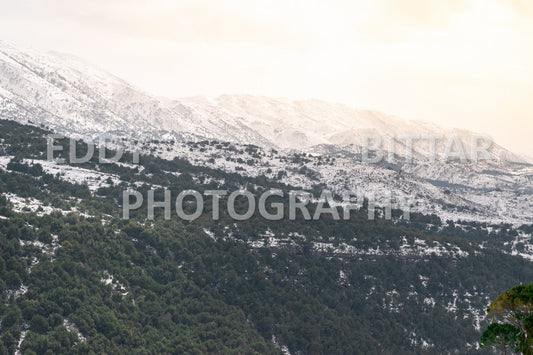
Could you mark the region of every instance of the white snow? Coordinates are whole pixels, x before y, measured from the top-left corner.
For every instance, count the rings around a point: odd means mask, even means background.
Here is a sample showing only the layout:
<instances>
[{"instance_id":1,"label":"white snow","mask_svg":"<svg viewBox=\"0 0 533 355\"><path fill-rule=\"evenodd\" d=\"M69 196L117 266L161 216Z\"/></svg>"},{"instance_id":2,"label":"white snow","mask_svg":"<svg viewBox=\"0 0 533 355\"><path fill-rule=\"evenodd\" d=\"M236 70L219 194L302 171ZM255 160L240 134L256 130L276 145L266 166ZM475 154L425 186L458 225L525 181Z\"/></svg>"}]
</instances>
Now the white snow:
<instances>
[{"instance_id":1,"label":"white snow","mask_svg":"<svg viewBox=\"0 0 533 355\"><path fill-rule=\"evenodd\" d=\"M17 299L23 295L28 291L28 287L26 286L22 283L18 289L10 289L6 290L7 295L8 299L10 298Z\"/></svg>"},{"instance_id":2,"label":"white snow","mask_svg":"<svg viewBox=\"0 0 533 355\"><path fill-rule=\"evenodd\" d=\"M111 285L113 290L123 295L121 296L125 296L129 293L125 286L116 280L115 280L113 275L109 274L109 272L108 271L104 271L100 280L103 284L107 285Z\"/></svg>"},{"instance_id":3,"label":"white snow","mask_svg":"<svg viewBox=\"0 0 533 355\"><path fill-rule=\"evenodd\" d=\"M68 331L70 332L74 332L77 334L79 341L84 342L86 342L87 338L81 333L75 323L72 322L66 318L63 320L63 324Z\"/></svg>"},{"instance_id":4,"label":"white snow","mask_svg":"<svg viewBox=\"0 0 533 355\"><path fill-rule=\"evenodd\" d=\"M44 172L53 175L58 175L60 179L76 184L87 184L90 190L93 192L97 190L101 187L110 187L106 180L111 179L114 185L120 183L120 177L116 175L99 172L70 165L62 164L58 164L54 161L38 160L31 160L31 162L42 164ZM27 160L23 161L27 163Z\"/></svg>"},{"instance_id":5,"label":"white snow","mask_svg":"<svg viewBox=\"0 0 533 355\"><path fill-rule=\"evenodd\" d=\"M29 331L25 329L21 331L19 340L18 341L16 349L14 354L17 355L21 355L21 353L20 349L22 344L25 339L28 332Z\"/></svg>"}]
</instances>

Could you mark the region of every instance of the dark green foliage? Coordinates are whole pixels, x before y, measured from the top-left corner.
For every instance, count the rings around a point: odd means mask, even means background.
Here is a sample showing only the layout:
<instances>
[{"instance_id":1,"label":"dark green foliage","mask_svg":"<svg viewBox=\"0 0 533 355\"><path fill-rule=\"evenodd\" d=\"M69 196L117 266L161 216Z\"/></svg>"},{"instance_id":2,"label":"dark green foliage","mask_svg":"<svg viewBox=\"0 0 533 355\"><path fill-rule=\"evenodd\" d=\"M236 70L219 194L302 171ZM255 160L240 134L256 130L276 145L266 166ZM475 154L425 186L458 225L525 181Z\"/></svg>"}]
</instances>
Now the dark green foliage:
<instances>
[{"instance_id":1,"label":"dark green foliage","mask_svg":"<svg viewBox=\"0 0 533 355\"><path fill-rule=\"evenodd\" d=\"M521 284L513 288L498 296L496 300L492 302L488 310L489 314L494 316L494 322L483 332L481 340L484 345L489 345L505 350L510 349L518 351L523 354L528 355L533 354L533 284L525 285Z\"/></svg>"},{"instance_id":2,"label":"dark green foliage","mask_svg":"<svg viewBox=\"0 0 533 355\"><path fill-rule=\"evenodd\" d=\"M72 206L92 217L58 211L40 216L35 213L14 213L4 195L0 197L0 249L0 316L2 320L0 352L14 352L22 333L27 332L19 350L25 354L97 354L102 353L163 354L223 354L280 353L272 341L273 337L293 353L352 354L475 353L473 345L480 336L468 308L481 309L486 306L486 296L493 298L502 290L533 278L531 263L505 253L516 232L509 226L499 226L488 236L484 225L475 223L445 223L435 216L412 215L412 222L379 220L369 221L364 210L354 213L349 221L337 222L326 216L318 221L266 221L256 215L250 220L236 223L223 210L219 222L209 218L211 200L205 200L206 215L193 222L180 221L174 214L169 222L162 219L162 209L157 209L155 221L146 221L146 206L132 213L129 221L120 219L121 192L133 181L144 183L138 189L145 195L152 185L168 186L174 197L182 190L233 189L246 185L255 195L265 188L279 188L286 192L292 188L262 177L251 178L195 166L179 158L171 161L141 155L142 169L90 161L83 168L119 175L120 182L91 193L87 186L72 184L42 172L37 165L24 163L22 159L42 159L46 150L43 136L47 132L0 120L0 138L4 139L4 153L15 156L8 172L0 171L0 191L40 200L45 205L68 211ZM466 255L411 255L398 252L405 239L413 247L416 240L423 240L428 247L440 245L450 250L460 248ZM360 250L381 250L381 254L357 254L341 251L347 244ZM290 241L272 247L264 237L267 232ZM456 312L448 309L454 293L472 295L468 300L458 299ZM320 250L315 247L317 242L330 243L333 247ZM431 348L421 347L421 338L430 341ZM256 147L245 148L251 154L262 154ZM306 155L295 155L294 160L307 161ZM247 204L238 202L238 212L242 213ZM225 183L206 182L208 177ZM23 285L28 291L15 294ZM523 231L531 231L531 226L522 226Z\"/></svg>"},{"instance_id":3,"label":"dark green foliage","mask_svg":"<svg viewBox=\"0 0 533 355\"><path fill-rule=\"evenodd\" d=\"M516 326L509 324L495 323L491 323L483 333L480 340L480 344L481 348L492 346L506 353L509 351L519 351L520 330Z\"/></svg>"}]
</instances>

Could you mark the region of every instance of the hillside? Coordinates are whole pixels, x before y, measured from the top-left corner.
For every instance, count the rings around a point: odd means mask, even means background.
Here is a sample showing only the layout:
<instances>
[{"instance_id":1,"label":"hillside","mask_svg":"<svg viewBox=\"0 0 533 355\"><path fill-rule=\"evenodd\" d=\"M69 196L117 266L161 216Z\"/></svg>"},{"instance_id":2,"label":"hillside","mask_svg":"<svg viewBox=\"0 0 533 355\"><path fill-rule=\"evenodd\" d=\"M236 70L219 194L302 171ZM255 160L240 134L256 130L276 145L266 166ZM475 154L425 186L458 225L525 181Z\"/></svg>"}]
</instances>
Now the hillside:
<instances>
[{"instance_id":1,"label":"hillside","mask_svg":"<svg viewBox=\"0 0 533 355\"><path fill-rule=\"evenodd\" d=\"M46 130L6 120L0 122L0 258L1 334L0 352L53 353L321 353L409 354L416 353L483 353L476 350L488 303L505 289L530 281L533 275L531 235L533 226L445 220L436 215L412 213L410 221L402 220L400 211L394 210L392 219L369 220L364 206L345 221L320 220L266 221L256 214L251 220L235 221L223 211L218 222L206 215L189 223L173 215L165 221L162 209L156 209L155 221L146 220L146 205L132 212L130 221L121 218L122 191L137 188L145 197L149 188L167 187L175 197L182 190L237 189L245 187L256 196L266 189L276 188L286 192L299 188L290 181L234 169L247 163L234 162L233 170L213 168L193 160L212 150L233 152L234 157L277 155L268 149L224 142L187 143L190 157L159 158L167 146L152 141L161 151L146 146L137 166L128 153L119 164L99 164L97 157L81 165L60 165L46 161ZM334 164L322 156L323 165ZM299 159L320 159L300 155Z\"/></svg>"},{"instance_id":2,"label":"hillside","mask_svg":"<svg viewBox=\"0 0 533 355\"><path fill-rule=\"evenodd\" d=\"M442 159L448 145L455 138L464 146L469 159L471 139L477 134L460 130L449 130L423 122L408 121L375 111L361 110L317 100L298 101L241 95L224 95L214 98L201 97L174 99L153 97L122 80L75 57L58 53L41 53L30 50L23 50L4 42L0 42L0 117L51 129L55 132L86 139L97 138L104 133L120 140L135 138L145 143L144 152L171 160L177 157L185 157L196 164L254 177L261 175L300 187L311 188L316 185L323 185L337 193L360 188L382 195L388 191L394 191L403 198L411 198L414 211L436 215L443 219L519 224L533 222L530 211L533 206L533 165L495 143L490 146L488 160L462 162ZM385 152L392 142L395 149L392 161L385 159L376 164L362 164L362 146L368 134L379 135ZM205 145L209 142L227 142L243 146L254 145L269 153L255 157L244 148L236 152L227 150L221 144ZM413 159L408 161L409 143L402 136L425 137L412 143ZM427 137L442 137L435 142L436 161L431 160L431 151ZM204 149L190 151L189 142L203 145ZM321 156L329 161L318 161Z\"/></svg>"}]
</instances>

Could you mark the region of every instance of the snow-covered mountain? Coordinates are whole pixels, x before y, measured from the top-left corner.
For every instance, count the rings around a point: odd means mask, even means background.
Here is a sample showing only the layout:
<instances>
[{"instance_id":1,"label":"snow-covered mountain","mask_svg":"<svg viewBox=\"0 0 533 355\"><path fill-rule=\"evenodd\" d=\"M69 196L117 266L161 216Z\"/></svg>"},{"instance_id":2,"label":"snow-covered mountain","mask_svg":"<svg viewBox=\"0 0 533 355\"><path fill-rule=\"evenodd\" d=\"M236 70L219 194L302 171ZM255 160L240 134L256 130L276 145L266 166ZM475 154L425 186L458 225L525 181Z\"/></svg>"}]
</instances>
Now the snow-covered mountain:
<instances>
[{"instance_id":1,"label":"snow-covered mountain","mask_svg":"<svg viewBox=\"0 0 533 355\"><path fill-rule=\"evenodd\" d=\"M161 136L164 131L175 137L187 140L209 137L225 137L232 140L246 140L267 143L263 138L253 131L243 126L236 130L238 120L228 122L216 116L197 117L190 108L175 100L166 100L153 97L139 90L122 80L100 69L93 67L74 57L56 53L43 54L29 50L21 51L14 47L2 42L0 46L0 113L3 117L23 122L31 121L36 124L44 125L62 133L89 135L97 135L104 132L127 136L142 137Z\"/></svg>"},{"instance_id":2,"label":"snow-covered mountain","mask_svg":"<svg viewBox=\"0 0 533 355\"><path fill-rule=\"evenodd\" d=\"M252 144L267 150L274 148L282 155L275 162L264 157L253 164L239 164L239 170L242 174L276 176L283 169L285 182L306 187L321 183L336 191L353 186L382 190L387 188L416 196L420 211L437 214L450 219L464 218L466 214L449 212L470 211L470 219L489 219L514 222L530 221L533 196L533 168L527 160L496 144L491 144L489 161L470 163L431 161L432 150L441 155L451 140L456 139L466 148L465 153L470 157L470 145L475 133L462 130L449 130L432 124L416 121L408 121L376 111L363 110L317 100L300 101L244 95L222 95L214 98L198 97L170 99L151 96L119 78L72 56L53 52L44 54L30 50L21 50L10 44L0 41L0 117L47 127L70 136L95 136L105 133L121 136L182 142L178 145L161 150L151 147L165 157L190 155L186 141L218 140L244 145ZM361 162L361 149L365 135L379 135L385 150L394 147L395 161L370 166ZM229 171L237 167L227 158L240 156L234 151L229 155L213 147L216 151L195 150L189 160ZM295 152L311 153L314 157L327 156L335 158L334 163L313 166L303 163L309 169L317 171L312 182L300 171L302 163L295 163L291 171L287 171L286 157ZM411 163L405 159L410 143L404 137L439 137L433 149L426 138L412 143L414 159ZM243 155L242 160L251 159Z\"/></svg>"},{"instance_id":3,"label":"snow-covered mountain","mask_svg":"<svg viewBox=\"0 0 533 355\"><path fill-rule=\"evenodd\" d=\"M389 150L392 145L397 154L406 155L408 150L408 137L412 138L412 149L414 158L427 159L431 153L429 137L435 137L435 151L442 156L450 140L456 138L465 149L466 156L470 157L471 140L476 137L476 133L458 129L445 129L434 124L418 121L408 121L377 111L355 109L343 104L334 104L318 100L308 100L298 101L286 99L261 97L248 95L222 95L215 98L194 97L180 99L181 102L192 110L196 117L207 117L213 114L225 120L229 117L239 119L239 127L250 128L268 140L272 146L290 149L315 149L326 146L341 146L358 154L365 143L365 137L379 136L382 150ZM492 160L519 161L524 163L524 159L493 143L489 150Z\"/></svg>"},{"instance_id":4,"label":"snow-covered mountain","mask_svg":"<svg viewBox=\"0 0 533 355\"><path fill-rule=\"evenodd\" d=\"M305 149L319 145L331 145L352 146L355 151L362 145L364 135L379 134L384 144L393 139L397 153L405 152L406 142L398 137L407 136L438 136L445 137L437 142L436 150L443 153L448 136L459 136L465 146L469 146L472 133L458 130L448 130L429 123L403 120L380 112L356 109L340 104L333 104L317 100L296 101L245 95L222 95L215 98L196 97L173 100L151 96L126 82L73 56L53 52L45 54L29 50L22 51L7 43L0 42L0 112L3 116L23 122L29 120L37 124L42 124L60 132L93 135L104 132L134 136L178 137L182 140L213 139L290 149ZM492 147L493 158L517 161L521 158L496 145ZM413 148L415 156L423 157L429 154L428 142L415 142Z\"/></svg>"}]
</instances>

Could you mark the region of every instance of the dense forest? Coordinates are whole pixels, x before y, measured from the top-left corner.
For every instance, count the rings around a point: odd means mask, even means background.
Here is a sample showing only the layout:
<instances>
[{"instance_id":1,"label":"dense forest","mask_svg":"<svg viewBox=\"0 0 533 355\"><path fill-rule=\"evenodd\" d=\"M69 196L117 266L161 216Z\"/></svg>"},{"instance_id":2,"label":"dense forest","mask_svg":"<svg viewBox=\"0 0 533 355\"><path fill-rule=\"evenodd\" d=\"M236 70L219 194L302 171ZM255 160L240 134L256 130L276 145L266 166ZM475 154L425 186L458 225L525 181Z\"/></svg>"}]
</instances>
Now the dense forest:
<instances>
[{"instance_id":1,"label":"dense forest","mask_svg":"<svg viewBox=\"0 0 533 355\"><path fill-rule=\"evenodd\" d=\"M131 154L125 154L121 164L100 164L96 158L72 168L93 172L101 179L91 184L70 182L63 171L53 173L45 167L47 130L0 120L0 154L8 162L0 172L0 304L0 354L93 354L108 353L147 354L262 353L321 354L392 354L491 353L491 348L477 349L481 333L488 324L485 309L504 290L533 279L533 263L510 253L511 244L524 243L516 237L533 232L533 226L489 225L483 223L442 221L438 216L413 214L408 222L400 217L402 211L393 210L393 219L368 220L366 206L354 212L349 220L335 221L326 215L316 222L299 217L295 220L267 221L256 215L245 221L234 221L223 210L219 220L212 220L209 213L189 223L172 214L168 221L158 208L154 220L146 219L146 205L131 213L129 221L121 218L122 192L133 187L144 194L153 187L166 187L174 197L182 190L247 189L256 195L272 187L287 192L295 188L264 177L252 178L198 166L182 159L165 160L143 153L139 165L131 165ZM245 211L246 201L238 199L237 208ZM159 188L156 198L163 199L163 190ZM87 148L78 142L80 155ZM205 207L208 212L212 203L207 198ZM319 186L310 193L318 194Z\"/></svg>"}]
</instances>

